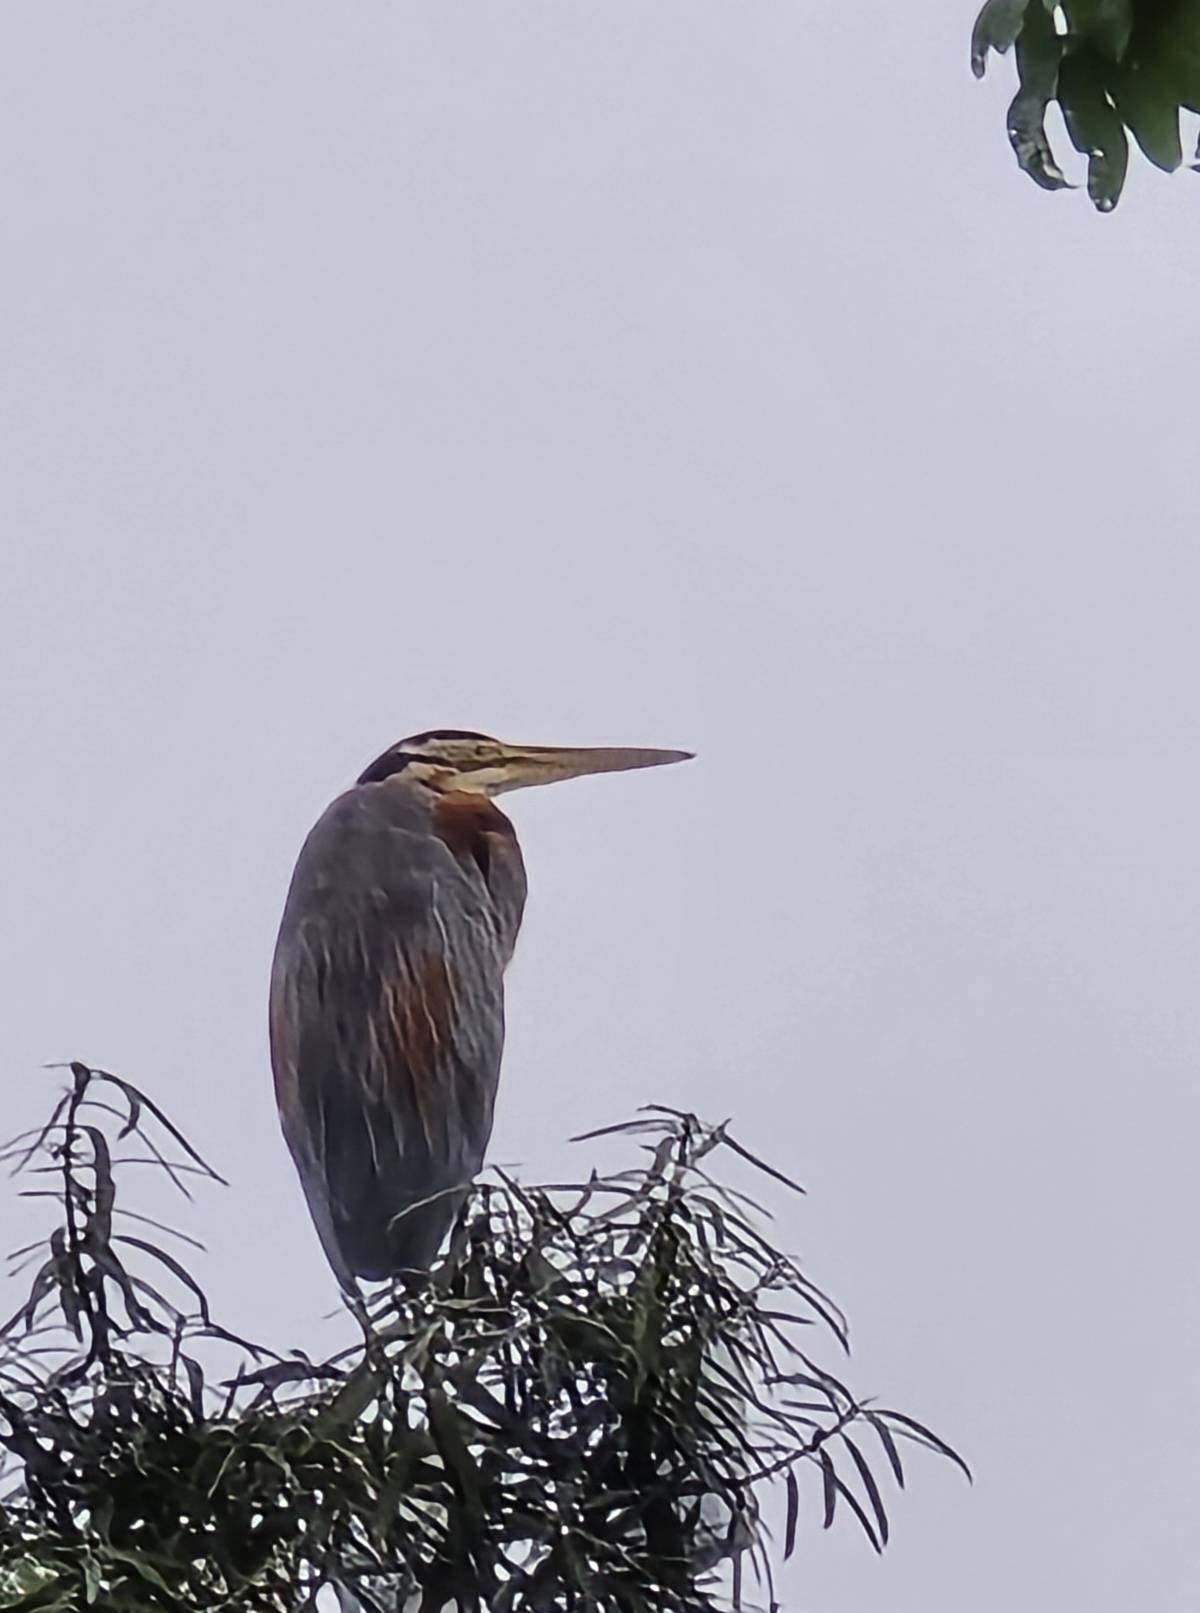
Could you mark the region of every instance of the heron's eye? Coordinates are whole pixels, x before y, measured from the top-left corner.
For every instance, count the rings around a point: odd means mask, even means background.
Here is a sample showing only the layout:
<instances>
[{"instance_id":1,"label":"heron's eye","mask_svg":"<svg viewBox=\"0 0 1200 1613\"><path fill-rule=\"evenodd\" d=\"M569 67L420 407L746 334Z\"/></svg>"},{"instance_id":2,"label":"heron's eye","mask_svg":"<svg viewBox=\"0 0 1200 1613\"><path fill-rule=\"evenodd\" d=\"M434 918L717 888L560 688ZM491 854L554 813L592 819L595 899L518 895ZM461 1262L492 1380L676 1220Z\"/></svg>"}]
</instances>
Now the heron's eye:
<instances>
[{"instance_id":1,"label":"heron's eye","mask_svg":"<svg viewBox=\"0 0 1200 1613\"><path fill-rule=\"evenodd\" d=\"M494 764L499 759L499 751L481 746L473 748L471 752L462 757L458 765L462 771L472 771L484 768Z\"/></svg>"}]
</instances>

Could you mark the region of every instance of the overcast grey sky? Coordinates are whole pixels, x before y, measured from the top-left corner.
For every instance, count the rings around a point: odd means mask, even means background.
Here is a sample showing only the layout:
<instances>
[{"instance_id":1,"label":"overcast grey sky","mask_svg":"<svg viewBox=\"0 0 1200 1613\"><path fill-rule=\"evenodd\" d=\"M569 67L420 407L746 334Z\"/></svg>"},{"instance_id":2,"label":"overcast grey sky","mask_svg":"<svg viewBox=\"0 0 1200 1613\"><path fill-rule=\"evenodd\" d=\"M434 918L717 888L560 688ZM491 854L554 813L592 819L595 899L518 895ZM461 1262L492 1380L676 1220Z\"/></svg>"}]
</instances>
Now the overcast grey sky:
<instances>
[{"instance_id":1,"label":"overcast grey sky","mask_svg":"<svg viewBox=\"0 0 1200 1613\"><path fill-rule=\"evenodd\" d=\"M4 11L0 121L2 841L5 1096L15 1124L42 1112L48 1059L76 1056L117 1069L162 1097L234 1183L207 1207L208 1284L243 1329L318 1349L334 1296L273 1115L263 1017L269 954L292 860L313 817L385 743L425 726L470 726L518 739L693 746L691 766L514 796L532 892L515 968L494 1157L561 1170L566 1135L657 1098L724 1118L810 1187L784 1234L852 1313L856 1383L938 1426L976 1466L974 1492L933 1461L916 1464L882 1563L850 1527L822 1538L812 1518L783 1590L803 1613L939 1613L1178 1608L1194 1593L1200 1313L1196 1283L1200 908L1195 395L1200 181L1138 166L1113 218L1021 179L1002 136L1009 63L980 89L966 70L972 5L840 7L671 0L569 4L38 4Z\"/></svg>"}]
</instances>

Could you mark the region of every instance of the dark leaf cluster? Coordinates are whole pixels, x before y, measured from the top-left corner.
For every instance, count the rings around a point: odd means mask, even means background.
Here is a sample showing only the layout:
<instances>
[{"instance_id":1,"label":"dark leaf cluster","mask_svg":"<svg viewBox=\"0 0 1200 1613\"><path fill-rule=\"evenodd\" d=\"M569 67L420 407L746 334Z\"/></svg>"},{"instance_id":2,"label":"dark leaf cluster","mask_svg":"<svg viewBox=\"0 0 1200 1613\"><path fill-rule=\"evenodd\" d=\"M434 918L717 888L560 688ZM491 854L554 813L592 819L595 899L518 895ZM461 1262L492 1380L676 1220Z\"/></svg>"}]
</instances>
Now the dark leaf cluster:
<instances>
[{"instance_id":1,"label":"dark leaf cluster","mask_svg":"<svg viewBox=\"0 0 1200 1613\"><path fill-rule=\"evenodd\" d=\"M765 1508L777 1489L783 1557L791 1553L806 1505L827 1527L843 1509L879 1550L889 1537L888 1491L905 1482L904 1451L920 1445L960 1461L933 1433L901 1414L864 1402L815 1358L813 1333L846 1341L839 1310L763 1235L761 1214L714 1173L722 1159L769 1172L723 1129L660 1108L617 1130L640 1152L634 1165L576 1186L527 1187L505 1177L478 1187L457 1221L446 1255L419 1290L383 1293L357 1310L362 1343L324 1362L272 1353L222 1329L165 1227L134 1216L117 1201L116 1180L132 1160L154 1160L179 1188L214 1173L144 1093L106 1073L74 1064L71 1085L45 1128L10 1145L6 1157L42 1182L62 1216L45 1243L17 1253L34 1266L28 1297L0 1333L0 1608L29 1613L90 1607L127 1613L305 1609L522 1610L704 1610L740 1600L747 1568L773 1603Z\"/></svg>"},{"instance_id":2,"label":"dark leaf cluster","mask_svg":"<svg viewBox=\"0 0 1200 1613\"><path fill-rule=\"evenodd\" d=\"M1071 144L1087 158L1087 188L1097 209L1111 212L1121 195L1127 173L1130 136L1151 162L1169 173L1182 163L1180 111L1200 112L1200 0L1037 0L986 0L974 26L971 56L975 76L983 76L989 51L1005 52L1014 45L1019 86L1008 112L1008 135L1021 168L1044 189L1067 188L1069 183L1053 154L1044 125L1051 103L1059 105Z\"/></svg>"}]
</instances>

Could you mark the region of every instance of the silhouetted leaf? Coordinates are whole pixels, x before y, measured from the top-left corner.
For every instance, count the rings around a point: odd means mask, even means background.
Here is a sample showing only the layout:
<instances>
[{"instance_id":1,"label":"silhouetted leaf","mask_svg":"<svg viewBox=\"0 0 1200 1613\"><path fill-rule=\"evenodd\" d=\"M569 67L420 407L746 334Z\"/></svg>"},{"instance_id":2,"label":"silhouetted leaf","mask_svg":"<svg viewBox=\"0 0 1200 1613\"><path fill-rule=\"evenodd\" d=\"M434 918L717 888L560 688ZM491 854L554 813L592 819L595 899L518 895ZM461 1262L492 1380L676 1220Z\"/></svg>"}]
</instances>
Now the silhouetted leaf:
<instances>
[{"instance_id":1,"label":"silhouetted leaf","mask_svg":"<svg viewBox=\"0 0 1200 1613\"><path fill-rule=\"evenodd\" d=\"M131 1103L131 1116L136 1115L133 1126L127 1129L141 1131L139 1120L142 1106L148 1110L173 1140L202 1172L215 1182L227 1186L227 1182L199 1153L156 1103L129 1083L105 1071L88 1071L93 1078L100 1079L116 1086L124 1093ZM74 1071L78 1066L72 1065Z\"/></svg>"},{"instance_id":2,"label":"silhouetted leaf","mask_svg":"<svg viewBox=\"0 0 1200 1613\"><path fill-rule=\"evenodd\" d=\"M898 1487L904 1489L905 1481L902 1463L897 1447L884 1418L869 1412L868 1420L876 1433L884 1450Z\"/></svg>"},{"instance_id":3,"label":"silhouetted leaf","mask_svg":"<svg viewBox=\"0 0 1200 1613\"><path fill-rule=\"evenodd\" d=\"M842 1315L762 1233L752 1203L711 1172L722 1156L763 1163L693 1115L662 1109L622 1130L649 1152L639 1166L553 1190L505 1178L468 1198L444 1255L422 1288L374 1295L360 1316L364 1339L324 1361L275 1356L214 1322L196 1277L150 1239L113 1232L123 1161L108 1158L108 1134L132 1127L162 1170L199 1172L144 1098L95 1102L94 1078L78 1065L55 1132L44 1134L27 1167L50 1159L65 1223L50 1233L50 1256L33 1276L34 1306L21 1308L0 1344L0 1447L9 1485L0 1508L0 1580L32 1552L56 1591L61 1581L112 1613L295 1613L328 1584L369 1613L457 1604L463 1613L539 1613L551 1607L613 1607L624 1613L711 1613L719 1605L720 1563L730 1563L739 1596L743 1563L771 1590L759 1492L775 1481L785 1492L784 1555L794 1552L800 1523L798 1462L821 1467L827 1525L843 1503L878 1550L889 1530L877 1482L846 1429L864 1417L876 1429L894 1473L901 1474L890 1428L929 1445L923 1425L864 1408L791 1334L799 1326L845 1333ZM224 1403L206 1411L204 1361L233 1350Z\"/></svg>"},{"instance_id":4,"label":"silhouetted leaf","mask_svg":"<svg viewBox=\"0 0 1200 1613\"><path fill-rule=\"evenodd\" d=\"M820 1448L817 1453L823 1481L823 1499L824 1509L823 1526L826 1530L831 1527L835 1517L838 1488L834 1465L831 1458L824 1449Z\"/></svg>"},{"instance_id":5,"label":"silhouetted leaf","mask_svg":"<svg viewBox=\"0 0 1200 1613\"><path fill-rule=\"evenodd\" d=\"M207 1297L189 1272L172 1255L147 1241L128 1234L117 1234L112 1241L135 1248L155 1259L173 1275L195 1297L200 1318L206 1323L210 1320Z\"/></svg>"},{"instance_id":6,"label":"silhouetted leaf","mask_svg":"<svg viewBox=\"0 0 1200 1613\"><path fill-rule=\"evenodd\" d=\"M890 1409L876 1413L917 1438L931 1449L954 1463L969 1481L973 1481L971 1472L964 1460L948 1444L926 1427L908 1416Z\"/></svg>"},{"instance_id":7,"label":"silhouetted leaf","mask_svg":"<svg viewBox=\"0 0 1200 1613\"><path fill-rule=\"evenodd\" d=\"M786 1500L787 1506L785 1528L784 1560L789 1559L794 1553L799 1512L799 1487L794 1468L789 1466L785 1473Z\"/></svg>"},{"instance_id":8,"label":"silhouetted leaf","mask_svg":"<svg viewBox=\"0 0 1200 1613\"><path fill-rule=\"evenodd\" d=\"M889 1529L887 1516L875 1478L867 1462L858 1448L846 1433L842 1434L843 1443L849 1452L868 1497L875 1517L880 1545L886 1545L889 1537Z\"/></svg>"}]
</instances>

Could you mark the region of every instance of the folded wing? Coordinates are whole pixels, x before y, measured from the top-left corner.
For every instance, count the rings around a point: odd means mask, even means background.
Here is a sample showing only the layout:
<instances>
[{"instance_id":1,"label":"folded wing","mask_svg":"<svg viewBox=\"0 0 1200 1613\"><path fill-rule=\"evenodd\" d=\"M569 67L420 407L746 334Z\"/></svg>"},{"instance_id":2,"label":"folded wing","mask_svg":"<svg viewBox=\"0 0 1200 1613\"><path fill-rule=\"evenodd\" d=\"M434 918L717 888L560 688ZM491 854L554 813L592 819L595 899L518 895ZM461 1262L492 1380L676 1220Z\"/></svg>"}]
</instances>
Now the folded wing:
<instances>
[{"instance_id":1,"label":"folded wing","mask_svg":"<svg viewBox=\"0 0 1200 1613\"><path fill-rule=\"evenodd\" d=\"M353 1290L355 1277L382 1279L428 1268L483 1158L491 1130L503 1040L503 975L519 926L525 888L519 849L506 817L480 797L445 798L433 807L402 784L360 785L335 802L316 825L302 851L285 908L272 974L271 1042L277 1099L284 1129L322 1244L340 1283Z\"/></svg>"}]
</instances>

